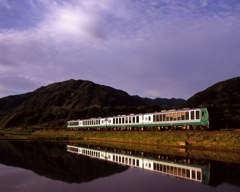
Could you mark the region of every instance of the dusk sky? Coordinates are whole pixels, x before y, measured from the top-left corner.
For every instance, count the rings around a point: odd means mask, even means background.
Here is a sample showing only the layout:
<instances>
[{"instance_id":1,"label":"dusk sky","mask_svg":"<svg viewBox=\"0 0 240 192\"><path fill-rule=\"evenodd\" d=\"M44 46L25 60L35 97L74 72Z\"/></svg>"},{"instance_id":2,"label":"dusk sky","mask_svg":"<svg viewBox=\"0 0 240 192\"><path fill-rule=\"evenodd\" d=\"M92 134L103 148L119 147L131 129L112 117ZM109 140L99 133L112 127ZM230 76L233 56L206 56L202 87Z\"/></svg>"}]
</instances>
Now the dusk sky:
<instances>
[{"instance_id":1,"label":"dusk sky","mask_svg":"<svg viewBox=\"0 0 240 192\"><path fill-rule=\"evenodd\" d=\"M96 83L109 86L126 91L131 95L138 95L142 97L181 98L187 99L197 92L201 91L214 84L240 75L240 0L0 0L0 97L33 91L41 86L72 79L90 80Z\"/></svg>"}]
</instances>

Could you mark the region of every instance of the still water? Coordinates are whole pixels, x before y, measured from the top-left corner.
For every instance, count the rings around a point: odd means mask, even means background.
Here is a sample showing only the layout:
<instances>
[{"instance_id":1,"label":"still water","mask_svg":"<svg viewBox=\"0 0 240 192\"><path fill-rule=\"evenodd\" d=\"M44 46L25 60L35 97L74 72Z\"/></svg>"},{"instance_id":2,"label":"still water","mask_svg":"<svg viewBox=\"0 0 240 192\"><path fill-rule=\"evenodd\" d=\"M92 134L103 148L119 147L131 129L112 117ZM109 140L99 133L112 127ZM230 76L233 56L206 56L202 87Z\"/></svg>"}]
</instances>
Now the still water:
<instances>
[{"instance_id":1,"label":"still water","mask_svg":"<svg viewBox=\"0 0 240 192\"><path fill-rule=\"evenodd\" d=\"M229 162L224 159L229 154L221 154L221 158L225 161L219 161L215 154L211 159L205 155L206 159L203 159L201 155L192 156L187 153L178 153L173 150L161 148L157 150L147 149L136 146L126 146L106 144L78 143L46 142L26 142L2 141L0 144L0 191L81 191L167 191L240 191L240 165L238 159L230 158L226 158ZM198 154L205 154L203 152Z\"/></svg>"}]
</instances>

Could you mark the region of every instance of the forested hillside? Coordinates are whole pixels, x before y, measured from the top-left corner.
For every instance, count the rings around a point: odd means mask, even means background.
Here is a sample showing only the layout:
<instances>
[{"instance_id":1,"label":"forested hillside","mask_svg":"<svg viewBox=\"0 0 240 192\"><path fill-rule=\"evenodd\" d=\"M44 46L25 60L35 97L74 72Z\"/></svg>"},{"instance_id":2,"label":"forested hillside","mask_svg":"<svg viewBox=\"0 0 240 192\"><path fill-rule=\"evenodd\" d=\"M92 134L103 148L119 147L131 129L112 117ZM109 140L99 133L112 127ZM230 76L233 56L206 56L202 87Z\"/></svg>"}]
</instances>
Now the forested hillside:
<instances>
[{"instance_id":1,"label":"forested hillside","mask_svg":"<svg viewBox=\"0 0 240 192\"><path fill-rule=\"evenodd\" d=\"M212 105L212 104L220 107L223 109L226 122L226 126L231 127L240 127L240 77L236 77L228 80L217 83L211 86L205 90L197 93L190 98L186 101L178 106L178 108L189 107L193 108L195 107L199 107L203 106Z\"/></svg>"},{"instance_id":2,"label":"forested hillside","mask_svg":"<svg viewBox=\"0 0 240 192\"><path fill-rule=\"evenodd\" d=\"M23 127L36 125L41 126L61 127L65 127L67 120L74 119L79 119L97 117L101 116L102 117L130 113L139 113L150 112L163 109L162 107L155 105L149 105L145 102L121 90L118 90L107 86L96 84L90 81L76 80L67 80L69 81L60 82L41 87L34 91L24 94L5 97L0 99L0 127ZM164 106L164 108L168 108L168 106Z\"/></svg>"}]
</instances>

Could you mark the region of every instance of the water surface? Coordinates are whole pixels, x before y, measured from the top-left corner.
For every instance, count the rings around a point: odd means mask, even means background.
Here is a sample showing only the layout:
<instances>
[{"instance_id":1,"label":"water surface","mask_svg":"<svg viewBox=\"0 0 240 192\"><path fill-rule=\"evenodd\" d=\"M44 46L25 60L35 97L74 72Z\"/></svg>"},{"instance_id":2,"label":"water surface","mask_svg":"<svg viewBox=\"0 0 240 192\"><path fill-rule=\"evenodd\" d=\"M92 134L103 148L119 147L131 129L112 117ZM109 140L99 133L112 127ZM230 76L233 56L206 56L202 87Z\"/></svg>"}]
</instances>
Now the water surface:
<instances>
[{"instance_id":1,"label":"water surface","mask_svg":"<svg viewBox=\"0 0 240 192\"><path fill-rule=\"evenodd\" d=\"M188 167L191 171L194 167L207 169L209 177L206 182L193 181L188 178L184 178L171 174L163 173L158 170L154 170L154 167L148 168L139 167L111 161L110 159L94 157L90 155L76 153L76 152L67 151L67 144L56 142L21 142L5 141L0 143L0 191L94 191L158 191L236 191L240 191L240 186L239 182L240 176L240 167L238 163L195 158L184 155L182 156L170 155L172 154L149 153L138 150L127 151L123 149L92 145L77 145L76 148L84 148L90 151L98 150L108 154L115 153L115 155L127 157L133 159L133 157L147 159L156 163L169 163L173 165Z\"/></svg>"}]
</instances>

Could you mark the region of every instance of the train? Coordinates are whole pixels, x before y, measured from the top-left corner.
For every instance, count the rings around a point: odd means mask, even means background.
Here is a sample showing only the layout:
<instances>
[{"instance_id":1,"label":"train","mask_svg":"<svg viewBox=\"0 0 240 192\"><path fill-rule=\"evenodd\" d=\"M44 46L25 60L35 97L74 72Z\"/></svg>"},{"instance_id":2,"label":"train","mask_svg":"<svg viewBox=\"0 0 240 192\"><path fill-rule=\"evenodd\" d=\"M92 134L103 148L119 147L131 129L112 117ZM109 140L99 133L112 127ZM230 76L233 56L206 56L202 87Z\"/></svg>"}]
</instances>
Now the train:
<instances>
[{"instance_id":1,"label":"train","mask_svg":"<svg viewBox=\"0 0 240 192\"><path fill-rule=\"evenodd\" d=\"M210 179L210 164L202 165L192 164L188 164L185 162L179 162L160 159L162 158L159 155L157 159L152 157L147 157L140 155L136 155L117 152L111 151L107 151L102 149L90 148L81 146L77 146L68 144L66 147L67 152L75 153L79 155L89 156L89 157L116 163L127 166L146 169L146 170L159 172L165 175L171 176L191 181L200 182L204 184L208 184Z\"/></svg>"},{"instance_id":2,"label":"train","mask_svg":"<svg viewBox=\"0 0 240 192\"><path fill-rule=\"evenodd\" d=\"M102 117L87 119L83 119L73 120L67 121L66 129L75 130L87 130L96 131L105 130L109 131L111 130L118 131L122 130L137 131L145 131L178 130L203 130L201 131L210 130L217 130L223 127L223 123L224 119L223 112L219 107L211 105L206 107L192 109L188 108L167 110L163 110L160 112L149 113L139 114L119 115L111 117L107 117L103 118Z\"/></svg>"}]
</instances>

